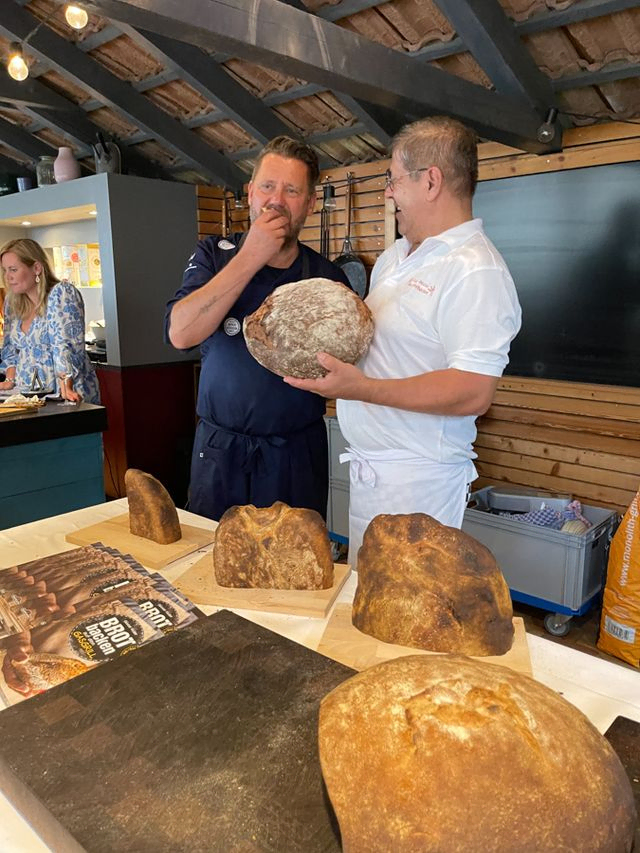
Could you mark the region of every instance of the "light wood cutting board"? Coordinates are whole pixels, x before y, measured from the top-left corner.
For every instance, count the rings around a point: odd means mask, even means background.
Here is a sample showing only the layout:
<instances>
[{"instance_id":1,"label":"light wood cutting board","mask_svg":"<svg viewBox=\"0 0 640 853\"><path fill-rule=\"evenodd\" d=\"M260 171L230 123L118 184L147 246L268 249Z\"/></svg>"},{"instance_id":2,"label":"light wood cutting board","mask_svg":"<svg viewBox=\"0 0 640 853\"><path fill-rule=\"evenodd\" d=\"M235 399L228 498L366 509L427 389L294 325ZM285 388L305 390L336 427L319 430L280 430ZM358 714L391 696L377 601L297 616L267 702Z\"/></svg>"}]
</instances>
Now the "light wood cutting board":
<instances>
[{"instance_id":1,"label":"light wood cutting board","mask_svg":"<svg viewBox=\"0 0 640 853\"><path fill-rule=\"evenodd\" d=\"M124 553L130 554L146 567L154 569L161 569L176 560L212 543L215 535L214 531L204 529L181 523L182 538L176 542L168 544L162 544L131 534L129 528L129 514L126 513L67 534L65 538L68 542L79 545L88 545L99 541Z\"/></svg>"},{"instance_id":2,"label":"light wood cutting board","mask_svg":"<svg viewBox=\"0 0 640 853\"><path fill-rule=\"evenodd\" d=\"M403 656L419 654L438 654L434 652L385 643L363 633L353 626L351 620L352 604L338 604L332 613L319 645L317 651L356 670L361 671L381 662ZM532 676L532 669L523 618L515 616L513 620L515 632L512 648L505 655L497 656L477 657L478 660L504 665L516 671Z\"/></svg>"},{"instance_id":3,"label":"light wood cutting board","mask_svg":"<svg viewBox=\"0 0 640 853\"><path fill-rule=\"evenodd\" d=\"M0 407L0 417L5 416L28 413L32 413L38 410L39 407L30 407L10 405L2 404Z\"/></svg>"},{"instance_id":4,"label":"light wood cutting board","mask_svg":"<svg viewBox=\"0 0 640 853\"><path fill-rule=\"evenodd\" d=\"M183 574L174 581L175 586L196 604L312 617L325 618L348 577L351 572L350 566L343 564L334 564L334 585L328 590L292 590L229 588L220 586L215 579L212 553L208 553Z\"/></svg>"}]
</instances>

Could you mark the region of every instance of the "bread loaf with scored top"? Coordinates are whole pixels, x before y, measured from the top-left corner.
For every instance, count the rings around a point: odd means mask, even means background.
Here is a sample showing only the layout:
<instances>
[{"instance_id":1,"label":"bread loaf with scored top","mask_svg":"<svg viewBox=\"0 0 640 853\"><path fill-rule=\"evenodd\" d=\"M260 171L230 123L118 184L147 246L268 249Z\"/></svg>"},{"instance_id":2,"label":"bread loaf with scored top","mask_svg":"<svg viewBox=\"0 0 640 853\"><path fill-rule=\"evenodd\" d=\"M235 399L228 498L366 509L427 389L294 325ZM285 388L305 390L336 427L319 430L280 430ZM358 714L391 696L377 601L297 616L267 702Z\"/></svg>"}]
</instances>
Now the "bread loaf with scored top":
<instances>
[{"instance_id":1,"label":"bread loaf with scored top","mask_svg":"<svg viewBox=\"0 0 640 853\"><path fill-rule=\"evenodd\" d=\"M511 648L514 636L512 602L507 584L493 556L485 546L464 532L441 524L426 513L377 515L366 529L357 560L358 584L352 608L352 623L361 631L385 642L440 652L458 652L475 656L502 655Z\"/></svg>"},{"instance_id":2,"label":"bread loaf with scored top","mask_svg":"<svg viewBox=\"0 0 640 853\"><path fill-rule=\"evenodd\" d=\"M322 773L339 822L344 853L629 853L632 847L636 816L632 788L612 747L583 714L553 690L505 667L456 655L414 655L379 664L343 682L322 700L319 721L319 748Z\"/></svg>"},{"instance_id":3,"label":"bread loaf with scored top","mask_svg":"<svg viewBox=\"0 0 640 853\"><path fill-rule=\"evenodd\" d=\"M270 507L258 508L252 505L230 507L223 515L216 530L213 553L214 570L217 583L225 587L310 590L331 588L333 584L333 559L326 525L318 513L310 509L293 508L282 502L276 502Z\"/></svg>"}]
</instances>

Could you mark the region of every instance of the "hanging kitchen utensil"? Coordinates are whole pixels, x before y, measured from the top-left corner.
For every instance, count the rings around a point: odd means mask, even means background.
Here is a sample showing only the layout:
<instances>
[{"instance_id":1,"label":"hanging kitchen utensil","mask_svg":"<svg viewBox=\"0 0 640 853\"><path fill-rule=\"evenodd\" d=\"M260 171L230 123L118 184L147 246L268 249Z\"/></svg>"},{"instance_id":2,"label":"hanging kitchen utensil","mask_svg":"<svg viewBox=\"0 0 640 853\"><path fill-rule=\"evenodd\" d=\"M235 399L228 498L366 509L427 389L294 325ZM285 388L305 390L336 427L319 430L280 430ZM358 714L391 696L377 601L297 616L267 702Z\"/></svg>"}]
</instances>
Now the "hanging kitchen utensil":
<instances>
[{"instance_id":1,"label":"hanging kitchen utensil","mask_svg":"<svg viewBox=\"0 0 640 853\"><path fill-rule=\"evenodd\" d=\"M321 210L320 254L325 258L329 258L329 248L330 210L323 206Z\"/></svg>"},{"instance_id":2,"label":"hanging kitchen utensil","mask_svg":"<svg viewBox=\"0 0 640 853\"><path fill-rule=\"evenodd\" d=\"M229 232L229 211L228 204L227 193L226 189L223 190L222 207L222 220L221 231L223 239L227 239Z\"/></svg>"},{"instance_id":3,"label":"hanging kitchen utensil","mask_svg":"<svg viewBox=\"0 0 640 853\"><path fill-rule=\"evenodd\" d=\"M119 148L114 142L106 141L100 130L96 134L97 142L91 146L93 148L96 173L120 173L121 169L121 153Z\"/></svg>"},{"instance_id":4,"label":"hanging kitchen utensil","mask_svg":"<svg viewBox=\"0 0 640 853\"><path fill-rule=\"evenodd\" d=\"M363 261L354 253L350 238L353 172L348 172L345 194L346 226L346 231L341 254L334 262L337 266L341 268L347 277L353 289L360 297L364 298L368 290L367 273Z\"/></svg>"}]
</instances>

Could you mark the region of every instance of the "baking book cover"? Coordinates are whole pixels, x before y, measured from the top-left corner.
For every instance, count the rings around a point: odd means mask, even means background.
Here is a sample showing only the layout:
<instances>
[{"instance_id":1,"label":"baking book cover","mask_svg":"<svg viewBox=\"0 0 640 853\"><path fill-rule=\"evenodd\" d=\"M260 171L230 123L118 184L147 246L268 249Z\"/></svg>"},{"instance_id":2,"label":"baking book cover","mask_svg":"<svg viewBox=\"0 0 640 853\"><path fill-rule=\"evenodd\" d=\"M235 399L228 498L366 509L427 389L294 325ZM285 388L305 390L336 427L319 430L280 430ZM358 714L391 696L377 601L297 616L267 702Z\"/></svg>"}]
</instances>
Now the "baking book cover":
<instances>
[{"instance_id":1,"label":"baking book cover","mask_svg":"<svg viewBox=\"0 0 640 853\"><path fill-rule=\"evenodd\" d=\"M98 543L89 545L0 570L0 708L10 706L59 684L192 622L203 615L194 604L159 574L149 572L132 557Z\"/></svg>"}]
</instances>

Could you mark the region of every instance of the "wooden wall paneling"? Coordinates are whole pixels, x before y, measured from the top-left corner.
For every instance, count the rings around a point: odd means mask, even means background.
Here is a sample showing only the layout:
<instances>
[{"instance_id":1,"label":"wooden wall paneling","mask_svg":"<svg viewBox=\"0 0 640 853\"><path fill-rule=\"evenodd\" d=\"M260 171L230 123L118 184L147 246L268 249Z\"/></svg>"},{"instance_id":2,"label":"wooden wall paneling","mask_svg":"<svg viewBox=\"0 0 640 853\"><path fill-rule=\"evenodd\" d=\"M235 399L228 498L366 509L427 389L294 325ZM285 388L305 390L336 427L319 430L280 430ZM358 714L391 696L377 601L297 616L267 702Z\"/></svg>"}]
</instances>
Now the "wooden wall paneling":
<instances>
[{"instance_id":1,"label":"wooden wall paneling","mask_svg":"<svg viewBox=\"0 0 640 853\"><path fill-rule=\"evenodd\" d=\"M478 457L476 463L483 485L508 483L569 493L585 503L605 506L624 511L640 485L640 389L506 377L500 381L494 402L486 415L478 420L478 435L475 446Z\"/></svg>"}]
</instances>

